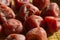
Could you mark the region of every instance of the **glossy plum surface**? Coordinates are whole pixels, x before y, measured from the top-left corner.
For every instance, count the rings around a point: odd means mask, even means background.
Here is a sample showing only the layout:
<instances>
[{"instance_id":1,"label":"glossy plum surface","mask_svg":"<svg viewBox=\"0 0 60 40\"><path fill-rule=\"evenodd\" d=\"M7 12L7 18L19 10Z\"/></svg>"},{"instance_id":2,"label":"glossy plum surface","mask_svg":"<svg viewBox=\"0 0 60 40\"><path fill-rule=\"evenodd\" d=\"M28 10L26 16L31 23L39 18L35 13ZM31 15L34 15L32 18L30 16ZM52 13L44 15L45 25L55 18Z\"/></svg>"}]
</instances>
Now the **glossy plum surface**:
<instances>
[{"instance_id":1,"label":"glossy plum surface","mask_svg":"<svg viewBox=\"0 0 60 40\"><path fill-rule=\"evenodd\" d=\"M46 19L45 20L47 24L48 32L53 33L60 29L60 18L57 18L49 16L44 18Z\"/></svg>"}]
</instances>

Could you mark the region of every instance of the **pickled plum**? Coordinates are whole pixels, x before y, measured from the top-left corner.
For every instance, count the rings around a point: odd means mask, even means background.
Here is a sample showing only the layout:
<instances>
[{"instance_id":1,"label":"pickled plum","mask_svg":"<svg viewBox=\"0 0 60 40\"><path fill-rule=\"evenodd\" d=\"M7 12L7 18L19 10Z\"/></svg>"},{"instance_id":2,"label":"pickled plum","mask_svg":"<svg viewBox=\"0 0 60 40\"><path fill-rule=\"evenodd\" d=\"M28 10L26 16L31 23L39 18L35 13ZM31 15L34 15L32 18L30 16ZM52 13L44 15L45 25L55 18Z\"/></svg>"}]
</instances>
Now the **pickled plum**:
<instances>
[{"instance_id":1,"label":"pickled plum","mask_svg":"<svg viewBox=\"0 0 60 40\"><path fill-rule=\"evenodd\" d=\"M21 34L12 34L8 35L8 37L4 40L25 40L25 36Z\"/></svg>"},{"instance_id":2,"label":"pickled plum","mask_svg":"<svg viewBox=\"0 0 60 40\"><path fill-rule=\"evenodd\" d=\"M0 5L0 23L3 23L9 19L14 18L15 18L15 15L12 9L5 5L1 4Z\"/></svg>"},{"instance_id":3,"label":"pickled plum","mask_svg":"<svg viewBox=\"0 0 60 40\"><path fill-rule=\"evenodd\" d=\"M58 7L57 3L50 3L50 5L45 8L42 12L40 16L42 16L44 19L47 15L48 16L58 17L59 13L59 5Z\"/></svg>"},{"instance_id":4,"label":"pickled plum","mask_svg":"<svg viewBox=\"0 0 60 40\"><path fill-rule=\"evenodd\" d=\"M48 16L44 18L46 19L45 20L47 24L48 32L53 33L59 30L60 28L60 18L50 17L52 16Z\"/></svg>"},{"instance_id":5,"label":"pickled plum","mask_svg":"<svg viewBox=\"0 0 60 40\"><path fill-rule=\"evenodd\" d=\"M8 21L4 23L3 24L4 31L6 35L16 33L22 33L23 29L23 25L22 24L19 20L13 19L8 19L10 20L6 20Z\"/></svg>"},{"instance_id":6,"label":"pickled plum","mask_svg":"<svg viewBox=\"0 0 60 40\"><path fill-rule=\"evenodd\" d=\"M43 28L39 27L37 28L35 28L29 31L26 35L26 40L47 40L47 36L46 32Z\"/></svg>"},{"instance_id":7,"label":"pickled plum","mask_svg":"<svg viewBox=\"0 0 60 40\"><path fill-rule=\"evenodd\" d=\"M24 22L24 26L27 31L28 31L34 28L42 26L40 27L44 26L42 25L43 23L43 19L39 16L35 15L31 15L31 16L27 18L28 19Z\"/></svg>"},{"instance_id":8,"label":"pickled plum","mask_svg":"<svg viewBox=\"0 0 60 40\"><path fill-rule=\"evenodd\" d=\"M47 6L50 4L50 0L33 0L32 3L34 5L40 9L41 10L42 10Z\"/></svg>"},{"instance_id":9,"label":"pickled plum","mask_svg":"<svg viewBox=\"0 0 60 40\"><path fill-rule=\"evenodd\" d=\"M39 11L39 9L31 4L29 3L30 4L26 4L21 7L18 14L17 15L17 19L21 20L23 22L31 15L40 15L41 11Z\"/></svg>"},{"instance_id":10,"label":"pickled plum","mask_svg":"<svg viewBox=\"0 0 60 40\"><path fill-rule=\"evenodd\" d=\"M29 0L14 0L15 7L16 11L20 9L20 7L24 4L29 3Z\"/></svg>"}]
</instances>

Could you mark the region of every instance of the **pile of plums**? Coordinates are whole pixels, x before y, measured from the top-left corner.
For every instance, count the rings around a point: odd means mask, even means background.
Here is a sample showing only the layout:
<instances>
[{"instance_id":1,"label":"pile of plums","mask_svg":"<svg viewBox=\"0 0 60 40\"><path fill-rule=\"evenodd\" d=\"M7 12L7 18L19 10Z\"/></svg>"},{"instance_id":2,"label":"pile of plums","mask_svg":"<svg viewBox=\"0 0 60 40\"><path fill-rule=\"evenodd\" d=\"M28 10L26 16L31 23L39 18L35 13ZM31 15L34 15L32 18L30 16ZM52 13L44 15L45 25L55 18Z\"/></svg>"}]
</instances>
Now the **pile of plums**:
<instances>
[{"instance_id":1,"label":"pile of plums","mask_svg":"<svg viewBox=\"0 0 60 40\"><path fill-rule=\"evenodd\" d=\"M58 17L60 12L60 10L58 4L54 2L50 2L50 0L32 0L32 2L29 1L31 0L13 0L14 4L13 5L12 0L2 0L4 1L0 0L0 35L2 35L2 38L4 34L5 36L4 40L49 40L47 38L48 34L53 34L53 33L58 31L59 29L60 31L60 18Z\"/></svg>"}]
</instances>

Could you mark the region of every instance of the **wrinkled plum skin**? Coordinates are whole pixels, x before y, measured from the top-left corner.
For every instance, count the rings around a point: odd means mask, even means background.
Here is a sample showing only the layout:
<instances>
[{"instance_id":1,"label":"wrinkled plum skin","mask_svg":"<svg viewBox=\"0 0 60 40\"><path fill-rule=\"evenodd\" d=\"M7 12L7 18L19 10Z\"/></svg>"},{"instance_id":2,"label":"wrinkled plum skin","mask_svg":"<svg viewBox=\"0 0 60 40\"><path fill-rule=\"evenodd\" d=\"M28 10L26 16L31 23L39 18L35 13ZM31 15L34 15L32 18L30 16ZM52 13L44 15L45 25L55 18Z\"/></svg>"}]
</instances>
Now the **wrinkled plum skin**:
<instances>
[{"instance_id":1,"label":"wrinkled plum skin","mask_svg":"<svg viewBox=\"0 0 60 40\"><path fill-rule=\"evenodd\" d=\"M17 19L19 19L23 22L31 15L40 15L40 12L38 8L29 3L30 4L26 4L21 7L18 14L17 15Z\"/></svg>"},{"instance_id":2,"label":"wrinkled plum skin","mask_svg":"<svg viewBox=\"0 0 60 40\"><path fill-rule=\"evenodd\" d=\"M8 19L10 20L6 20L8 21L4 23L3 24L4 31L6 35L16 33L22 33L23 29L23 25L22 24L19 20L13 19Z\"/></svg>"},{"instance_id":3,"label":"wrinkled plum skin","mask_svg":"<svg viewBox=\"0 0 60 40\"><path fill-rule=\"evenodd\" d=\"M52 16L47 16L46 18L45 16L45 21L47 24L47 26L45 26L49 29L47 30L49 34L50 32L51 34L59 30L60 28L60 24L59 26L60 22L60 18L50 17Z\"/></svg>"},{"instance_id":4,"label":"wrinkled plum skin","mask_svg":"<svg viewBox=\"0 0 60 40\"><path fill-rule=\"evenodd\" d=\"M41 15L44 19L47 15L48 16L58 17L59 13L59 8L57 4L55 3L50 3L50 5L49 5L42 11L40 17Z\"/></svg>"},{"instance_id":5,"label":"wrinkled plum skin","mask_svg":"<svg viewBox=\"0 0 60 40\"><path fill-rule=\"evenodd\" d=\"M8 35L8 37L4 40L25 40L25 36L21 34L12 34Z\"/></svg>"},{"instance_id":6,"label":"wrinkled plum skin","mask_svg":"<svg viewBox=\"0 0 60 40\"><path fill-rule=\"evenodd\" d=\"M14 0L15 6L16 11L18 11L22 5L27 4L25 3L29 3L29 0Z\"/></svg>"},{"instance_id":7,"label":"wrinkled plum skin","mask_svg":"<svg viewBox=\"0 0 60 40\"><path fill-rule=\"evenodd\" d=\"M9 19L14 18L15 18L15 15L12 9L5 5L1 4L0 5L0 23L3 23Z\"/></svg>"},{"instance_id":8,"label":"wrinkled plum skin","mask_svg":"<svg viewBox=\"0 0 60 40\"><path fill-rule=\"evenodd\" d=\"M39 8L41 10L42 10L47 6L50 4L50 0L33 0L32 4Z\"/></svg>"},{"instance_id":9,"label":"wrinkled plum skin","mask_svg":"<svg viewBox=\"0 0 60 40\"><path fill-rule=\"evenodd\" d=\"M47 36L46 32L43 28L39 27L37 28L35 28L29 31L26 35L26 40L47 40Z\"/></svg>"},{"instance_id":10,"label":"wrinkled plum skin","mask_svg":"<svg viewBox=\"0 0 60 40\"><path fill-rule=\"evenodd\" d=\"M35 15L31 15L31 16L27 18L27 19L24 23L24 27L27 32L32 29L37 27L44 26L42 25L43 23L43 19L39 16Z\"/></svg>"}]
</instances>

